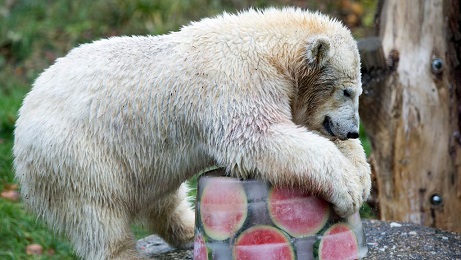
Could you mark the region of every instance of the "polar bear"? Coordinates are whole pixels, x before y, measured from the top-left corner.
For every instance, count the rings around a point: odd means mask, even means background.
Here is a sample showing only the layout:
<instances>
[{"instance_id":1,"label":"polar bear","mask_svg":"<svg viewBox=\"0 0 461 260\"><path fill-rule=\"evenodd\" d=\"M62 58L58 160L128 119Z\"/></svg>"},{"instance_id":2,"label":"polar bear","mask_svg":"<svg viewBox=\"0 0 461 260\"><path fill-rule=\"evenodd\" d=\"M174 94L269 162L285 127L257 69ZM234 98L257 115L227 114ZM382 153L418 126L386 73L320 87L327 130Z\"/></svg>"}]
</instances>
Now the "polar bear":
<instances>
[{"instance_id":1,"label":"polar bear","mask_svg":"<svg viewBox=\"0 0 461 260\"><path fill-rule=\"evenodd\" d=\"M204 168L214 165L226 167L228 173L243 178L253 177L268 181L277 186L298 186L322 196L333 204L338 214L345 217L358 210L370 190L370 170L358 137L358 98L361 93L360 62L356 44L349 31L339 22L321 14L294 8L249 10L236 14L227 14L193 23L167 35L142 37L117 37L101 40L75 48L40 75L24 100L15 128L14 165L24 202L52 227L68 236L78 255L85 259L142 259L136 251L130 224L135 220L144 220L150 229L175 247L190 247L194 236L194 213L188 201L185 181Z\"/></svg>"}]
</instances>

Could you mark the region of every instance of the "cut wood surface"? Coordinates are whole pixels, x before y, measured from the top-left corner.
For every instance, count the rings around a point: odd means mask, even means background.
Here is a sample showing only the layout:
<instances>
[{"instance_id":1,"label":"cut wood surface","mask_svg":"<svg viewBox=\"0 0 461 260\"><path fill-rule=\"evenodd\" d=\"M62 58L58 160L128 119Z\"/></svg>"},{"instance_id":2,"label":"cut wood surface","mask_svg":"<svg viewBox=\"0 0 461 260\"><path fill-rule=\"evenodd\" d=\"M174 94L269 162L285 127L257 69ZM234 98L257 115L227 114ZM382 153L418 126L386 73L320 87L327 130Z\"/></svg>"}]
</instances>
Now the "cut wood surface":
<instances>
[{"instance_id":1,"label":"cut wood surface","mask_svg":"<svg viewBox=\"0 0 461 260\"><path fill-rule=\"evenodd\" d=\"M373 168L376 172L380 215L383 220L408 221L447 230L461 232L461 183L460 164L461 160L459 120L460 114L460 91L461 87L460 50L461 43L459 1L455 0L410 1L386 0L380 4L379 13L377 17L379 34L382 50L377 39L362 43L361 49L364 90L360 106L361 119L370 138L373 150Z\"/></svg>"}]
</instances>

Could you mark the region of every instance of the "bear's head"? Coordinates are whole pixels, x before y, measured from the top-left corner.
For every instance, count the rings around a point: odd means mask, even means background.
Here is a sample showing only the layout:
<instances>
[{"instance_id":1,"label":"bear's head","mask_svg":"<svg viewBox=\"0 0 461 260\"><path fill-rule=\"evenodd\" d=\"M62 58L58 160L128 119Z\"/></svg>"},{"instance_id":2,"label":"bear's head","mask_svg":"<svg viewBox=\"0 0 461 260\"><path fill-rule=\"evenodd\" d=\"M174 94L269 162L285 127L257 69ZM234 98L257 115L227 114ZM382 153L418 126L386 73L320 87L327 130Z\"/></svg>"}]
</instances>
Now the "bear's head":
<instances>
[{"instance_id":1,"label":"bear's head","mask_svg":"<svg viewBox=\"0 0 461 260\"><path fill-rule=\"evenodd\" d=\"M303 65L298 67L297 76L295 81L297 93L292 102L293 119L295 123L306 126L310 130L315 131L330 139L338 139L342 140L359 137L359 117L358 113L359 97L362 92L360 69L360 59L356 43L349 33L335 35L317 35L309 38L300 55Z\"/></svg>"}]
</instances>

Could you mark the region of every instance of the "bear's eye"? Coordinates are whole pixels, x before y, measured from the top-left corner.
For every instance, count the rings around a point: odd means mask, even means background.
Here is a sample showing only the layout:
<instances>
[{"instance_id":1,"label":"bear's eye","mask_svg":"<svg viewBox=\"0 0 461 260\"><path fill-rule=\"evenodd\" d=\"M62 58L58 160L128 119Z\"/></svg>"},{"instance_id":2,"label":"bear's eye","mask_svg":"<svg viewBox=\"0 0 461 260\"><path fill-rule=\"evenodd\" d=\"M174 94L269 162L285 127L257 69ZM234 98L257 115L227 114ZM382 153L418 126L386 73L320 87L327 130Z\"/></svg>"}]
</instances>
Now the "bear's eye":
<instances>
[{"instance_id":1,"label":"bear's eye","mask_svg":"<svg viewBox=\"0 0 461 260\"><path fill-rule=\"evenodd\" d=\"M351 97L351 93L348 89L344 89L343 92L344 96L349 97Z\"/></svg>"}]
</instances>

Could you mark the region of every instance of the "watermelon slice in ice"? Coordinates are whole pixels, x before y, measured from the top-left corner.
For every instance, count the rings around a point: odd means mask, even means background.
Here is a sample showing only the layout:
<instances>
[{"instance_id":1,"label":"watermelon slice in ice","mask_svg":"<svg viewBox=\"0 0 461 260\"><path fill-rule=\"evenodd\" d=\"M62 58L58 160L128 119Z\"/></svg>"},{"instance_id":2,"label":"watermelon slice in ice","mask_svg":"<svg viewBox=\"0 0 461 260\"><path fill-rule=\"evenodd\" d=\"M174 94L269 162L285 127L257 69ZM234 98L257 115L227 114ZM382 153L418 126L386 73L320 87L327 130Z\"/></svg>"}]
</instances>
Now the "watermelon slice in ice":
<instances>
[{"instance_id":1,"label":"watermelon slice in ice","mask_svg":"<svg viewBox=\"0 0 461 260\"><path fill-rule=\"evenodd\" d=\"M295 253L287 236L279 229L269 226L255 226L248 229L241 234L240 235L235 242L233 252L233 259L240 260L251 260L255 259L270 260L290 260L295 259Z\"/></svg>"},{"instance_id":2,"label":"watermelon slice in ice","mask_svg":"<svg viewBox=\"0 0 461 260\"><path fill-rule=\"evenodd\" d=\"M270 192L268 204L269 213L275 225L284 230L292 236L295 237L304 237L316 234L318 232L324 227L328 220L330 213L330 207L329 203L322 199L311 195L300 190L289 189L287 188L283 189L274 187Z\"/></svg>"},{"instance_id":3,"label":"watermelon slice in ice","mask_svg":"<svg viewBox=\"0 0 461 260\"><path fill-rule=\"evenodd\" d=\"M211 177L205 182L205 186L201 195L199 207L201 221L205 232L207 236L215 240L223 240L227 239L236 233L243 225L247 216L247 198L243 187L239 180L226 177Z\"/></svg>"},{"instance_id":4,"label":"watermelon slice in ice","mask_svg":"<svg viewBox=\"0 0 461 260\"><path fill-rule=\"evenodd\" d=\"M203 234L201 234L197 232L195 235L194 245L194 249L193 253L194 253L193 259L196 260L208 260L208 249L207 249L205 241L202 235Z\"/></svg>"},{"instance_id":5,"label":"watermelon slice in ice","mask_svg":"<svg viewBox=\"0 0 461 260\"><path fill-rule=\"evenodd\" d=\"M320 260L346 260L359 259L359 247L355 233L350 228L347 224L339 223L332 226L326 230L320 242L318 255Z\"/></svg>"}]
</instances>

